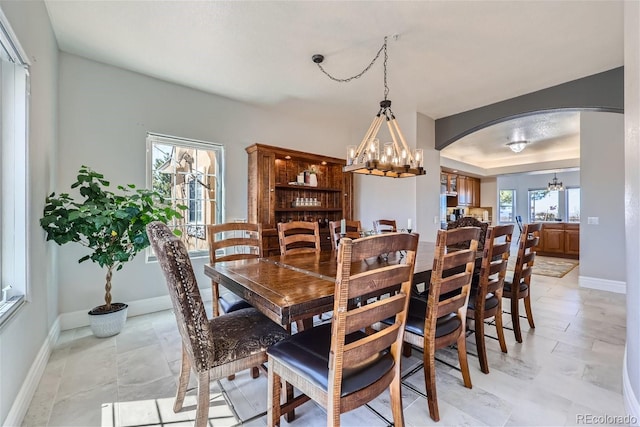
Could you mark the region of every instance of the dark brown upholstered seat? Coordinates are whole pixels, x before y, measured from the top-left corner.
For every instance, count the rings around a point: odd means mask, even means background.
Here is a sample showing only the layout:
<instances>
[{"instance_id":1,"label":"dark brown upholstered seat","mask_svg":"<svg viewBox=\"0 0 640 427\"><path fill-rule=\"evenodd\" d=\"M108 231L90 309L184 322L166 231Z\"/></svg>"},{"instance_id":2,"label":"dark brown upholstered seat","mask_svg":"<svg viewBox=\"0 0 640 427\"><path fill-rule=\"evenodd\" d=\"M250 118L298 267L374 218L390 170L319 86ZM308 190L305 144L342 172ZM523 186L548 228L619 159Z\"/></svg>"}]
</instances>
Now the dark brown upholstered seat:
<instances>
[{"instance_id":1,"label":"dark brown upholstered seat","mask_svg":"<svg viewBox=\"0 0 640 427\"><path fill-rule=\"evenodd\" d=\"M489 227L483 253L481 268L478 285L470 299L467 313L468 317L474 319L474 330L479 361L482 372L486 374L489 372L484 333L484 319L494 318L496 330L500 347L503 353L507 352L502 320L502 300L504 280L508 261L513 229L513 224L501 226Z\"/></svg>"},{"instance_id":2,"label":"dark brown upholstered seat","mask_svg":"<svg viewBox=\"0 0 640 427\"><path fill-rule=\"evenodd\" d=\"M321 252L319 227L317 222L293 221L294 222L281 223L277 223L279 243L281 255L285 255L293 253L314 252Z\"/></svg>"},{"instance_id":3,"label":"dark brown upholstered seat","mask_svg":"<svg viewBox=\"0 0 640 427\"><path fill-rule=\"evenodd\" d=\"M329 223L330 237L332 245L332 250L337 250L338 246L341 236L340 237L341 221L331 221ZM360 238L361 225L360 221L354 220L345 220L346 237L353 239Z\"/></svg>"},{"instance_id":4,"label":"dark brown upholstered seat","mask_svg":"<svg viewBox=\"0 0 640 427\"><path fill-rule=\"evenodd\" d=\"M280 402L281 382L285 381L301 391L304 399L311 398L327 410L327 425L340 426L340 414L354 409L367 403L389 388L395 426L404 426L400 389L402 332L406 321L407 299L410 293L418 241L418 234L383 234L355 240L344 238L339 247L337 257L338 262L332 324L313 328L294 335L268 349L269 379L268 408L267 423L271 426L279 424L281 413ZM380 255L401 250L407 253L400 264L389 264ZM394 324L378 332L370 328L387 317L394 317ZM361 298L391 293L388 297L362 304L353 302Z\"/></svg>"},{"instance_id":5,"label":"dark brown upholstered seat","mask_svg":"<svg viewBox=\"0 0 640 427\"><path fill-rule=\"evenodd\" d=\"M438 230L429 290L427 300L416 296L410 299L408 320L404 339L406 343L423 349L423 360L425 376L425 385L430 416L435 421L439 420L435 375L435 350L457 343L458 356L464 384L468 388L472 387L467 360L465 335L466 327L466 313L468 304L480 229L476 227L463 227L445 230ZM468 248L451 251L447 247L455 247L466 241L470 242ZM410 346L405 354L410 354Z\"/></svg>"},{"instance_id":6,"label":"dark brown upholstered seat","mask_svg":"<svg viewBox=\"0 0 640 427\"><path fill-rule=\"evenodd\" d=\"M374 229L375 233L393 232L397 232L396 220L383 219L379 219L379 220L374 221L373 226L374 224Z\"/></svg>"},{"instance_id":7,"label":"dark brown upholstered seat","mask_svg":"<svg viewBox=\"0 0 640 427\"><path fill-rule=\"evenodd\" d=\"M481 233L478 242L478 250L483 250L487 232L489 225L487 222L480 221L475 218L471 217L463 217L454 221L450 221L447 225L447 229L450 229L462 227L477 227L481 229ZM464 242L459 245L462 247L468 245L468 242Z\"/></svg>"},{"instance_id":8,"label":"dark brown upholstered seat","mask_svg":"<svg viewBox=\"0 0 640 427\"><path fill-rule=\"evenodd\" d=\"M519 241L519 247L512 280L504 282L503 298L509 298L511 301L511 314L514 332L517 342L522 342L522 337L520 324L519 305L520 299L523 299L527 318L530 328L535 328L531 306L531 297L530 292L532 268L533 267L536 253L534 249L539 243L540 232L542 225L541 223L531 223L523 225L523 229Z\"/></svg>"},{"instance_id":9,"label":"dark brown upholstered seat","mask_svg":"<svg viewBox=\"0 0 640 427\"><path fill-rule=\"evenodd\" d=\"M285 330L277 325L253 308L246 308L208 320L188 253L182 241L162 222L152 222L147 227L147 234L165 277L182 341L182 362L178 388L173 410L177 412L182 409L191 369L195 372L198 378L198 391L196 411L196 427L204 427L207 423L209 408L209 389L211 380L219 379L266 362L266 348L289 336Z\"/></svg>"}]
</instances>

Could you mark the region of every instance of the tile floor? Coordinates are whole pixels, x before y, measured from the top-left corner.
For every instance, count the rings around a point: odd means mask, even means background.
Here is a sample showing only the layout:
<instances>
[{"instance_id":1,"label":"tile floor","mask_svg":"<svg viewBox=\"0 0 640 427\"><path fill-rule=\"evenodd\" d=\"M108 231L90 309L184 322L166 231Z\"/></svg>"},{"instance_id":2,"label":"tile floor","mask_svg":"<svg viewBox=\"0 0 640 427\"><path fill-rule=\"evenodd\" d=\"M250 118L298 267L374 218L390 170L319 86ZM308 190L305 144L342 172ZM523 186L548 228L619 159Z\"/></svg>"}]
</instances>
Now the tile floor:
<instances>
[{"instance_id":1,"label":"tile floor","mask_svg":"<svg viewBox=\"0 0 640 427\"><path fill-rule=\"evenodd\" d=\"M511 331L506 331L509 354L502 354L496 341L488 340L490 375L481 374L476 356L469 356L473 389L463 388L459 371L437 361L437 383L441 422L435 423L429 418L426 400L408 388L403 386L403 402L406 425L411 426L439 425L544 426L576 425L579 414L624 415L621 387L622 362L625 339L625 295L577 288L579 267L560 279L534 275L533 280L535 330L529 330L526 320L522 320L524 339L522 344L516 343ZM172 409L180 358L180 340L172 312L164 311L129 319L123 332L115 337L97 340L86 327L62 332L24 420L24 426L192 426L195 410L174 414ZM221 380L226 396L220 393L219 384L212 383L210 426L229 426L243 423L252 426L266 426L265 416L253 416L266 410L266 376L253 379L247 371L238 374L233 381ZM391 420L387 392L371 403L371 408L362 408L343 415L342 424L348 426L384 426L390 424L375 413ZM293 425L308 427L326 425L323 409L310 402L299 408ZM447 349L438 352L438 359L457 365L456 351ZM405 381L424 391L423 374L422 369ZM414 356L403 360L403 370L408 371L419 363L420 353L414 351ZM468 351L475 352L474 337L468 337ZM505 315L505 324L510 325L510 316Z\"/></svg>"}]
</instances>

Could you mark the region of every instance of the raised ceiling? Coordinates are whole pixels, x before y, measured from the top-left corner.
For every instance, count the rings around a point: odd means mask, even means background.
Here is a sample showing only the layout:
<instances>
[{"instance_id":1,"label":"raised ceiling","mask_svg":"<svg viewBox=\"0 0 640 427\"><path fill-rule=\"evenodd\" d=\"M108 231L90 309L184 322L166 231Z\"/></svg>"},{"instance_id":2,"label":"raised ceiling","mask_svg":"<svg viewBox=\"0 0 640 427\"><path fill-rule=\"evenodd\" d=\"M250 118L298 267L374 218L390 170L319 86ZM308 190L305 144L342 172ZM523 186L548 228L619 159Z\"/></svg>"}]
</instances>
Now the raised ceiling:
<instances>
[{"instance_id":1,"label":"raised ceiling","mask_svg":"<svg viewBox=\"0 0 640 427\"><path fill-rule=\"evenodd\" d=\"M371 60L386 35L400 35L389 43L389 96L397 113L416 111L436 119L621 66L623 62L623 1L612 1L318 1L45 1L61 51L248 103L338 117L373 114L382 94L382 63L376 63L370 72L348 84L335 83L322 74L311 60L312 53L325 54L324 67L333 74L346 77L357 73ZM570 139L576 116L564 115L551 122L533 118L479 132L469 140L467 149L481 153L489 150L485 144L501 149L509 133L525 124L537 126L544 135L530 135L534 143L523 152L528 156L543 150L549 140ZM566 152L576 151L568 146Z\"/></svg>"}]
</instances>

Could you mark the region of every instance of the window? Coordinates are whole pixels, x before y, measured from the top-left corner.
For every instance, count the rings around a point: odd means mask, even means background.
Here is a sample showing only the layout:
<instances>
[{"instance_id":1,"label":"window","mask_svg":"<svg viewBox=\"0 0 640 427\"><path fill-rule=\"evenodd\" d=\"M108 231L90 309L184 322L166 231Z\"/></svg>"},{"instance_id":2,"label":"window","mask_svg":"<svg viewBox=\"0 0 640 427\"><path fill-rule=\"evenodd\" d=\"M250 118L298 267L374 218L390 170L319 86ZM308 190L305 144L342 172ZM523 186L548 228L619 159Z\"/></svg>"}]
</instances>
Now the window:
<instances>
[{"instance_id":1,"label":"window","mask_svg":"<svg viewBox=\"0 0 640 427\"><path fill-rule=\"evenodd\" d=\"M549 191L546 189L541 190L529 190L529 222L542 221L554 221L557 219L561 219L562 217L559 213L559 191Z\"/></svg>"},{"instance_id":2,"label":"window","mask_svg":"<svg viewBox=\"0 0 640 427\"><path fill-rule=\"evenodd\" d=\"M0 324L6 321L24 301L27 294L27 200L27 147L29 80L27 56L22 49L4 14L0 10L0 190L0 287L2 291L0 295Z\"/></svg>"},{"instance_id":3,"label":"window","mask_svg":"<svg viewBox=\"0 0 640 427\"><path fill-rule=\"evenodd\" d=\"M223 196L223 147L218 144L150 133L147 137L147 142L150 174L148 186L162 194L174 206L183 205L188 208L182 212L184 218L176 220L168 226L182 230L182 239L192 256L208 256L208 246L206 225L222 223L224 217Z\"/></svg>"},{"instance_id":4,"label":"window","mask_svg":"<svg viewBox=\"0 0 640 427\"><path fill-rule=\"evenodd\" d=\"M567 203L566 201L567 209L567 214L568 222L580 222L580 188L568 188L566 191Z\"/></svg>"},{"instance_id":5,"label":"window","mask_svg":"<svg viewBox=\"0 0 640 427\"><path fill-rule=\"evenodd\" d=\"M499 223L511 223L515 221L514 213L515 211L515 190L511 189L507 190L499 190Z\"/></svg>"}]
</instances>

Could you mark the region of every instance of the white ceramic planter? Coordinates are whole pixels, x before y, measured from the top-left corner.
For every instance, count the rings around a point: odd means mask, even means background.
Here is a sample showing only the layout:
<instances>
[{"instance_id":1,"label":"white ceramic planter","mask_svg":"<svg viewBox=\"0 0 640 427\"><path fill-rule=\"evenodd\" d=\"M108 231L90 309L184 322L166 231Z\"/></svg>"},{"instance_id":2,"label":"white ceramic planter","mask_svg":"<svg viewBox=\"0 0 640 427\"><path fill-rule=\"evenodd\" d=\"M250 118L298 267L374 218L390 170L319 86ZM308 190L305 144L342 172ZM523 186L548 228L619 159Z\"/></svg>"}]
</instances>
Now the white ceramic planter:
<instances>
[{"instance_id":1,"label":"white ceramic planter","mask_svg":"<svg viewBox=\"0 0 640 427\"><path fill-rule=\"evenodd\" d=\"M89 312L91 330L95 336L100 338L105 337L109 337L120 333L126 322L128 307L128 305L123 303L113 303L111 308L115 307L115 311L104 313L99 310L99 306L93 309Z\"/></svg>"}]
</instances>

